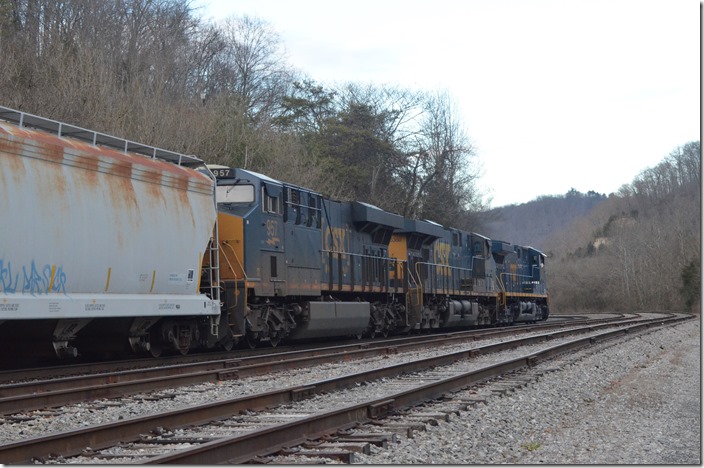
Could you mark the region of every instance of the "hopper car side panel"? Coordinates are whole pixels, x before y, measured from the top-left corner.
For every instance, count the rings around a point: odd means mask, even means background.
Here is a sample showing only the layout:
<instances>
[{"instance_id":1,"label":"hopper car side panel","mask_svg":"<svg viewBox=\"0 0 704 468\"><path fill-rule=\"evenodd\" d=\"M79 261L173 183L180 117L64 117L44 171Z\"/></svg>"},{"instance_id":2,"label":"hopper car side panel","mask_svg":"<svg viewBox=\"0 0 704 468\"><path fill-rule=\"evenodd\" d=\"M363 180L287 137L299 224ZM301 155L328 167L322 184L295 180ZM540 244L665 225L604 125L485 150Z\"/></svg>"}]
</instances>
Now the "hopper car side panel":
<instances>
[{"instance_id":1,"label":"hopper car side panel","mask_svg":"<svg viewBox=\"0 0 704 468\"><path fill-rule=\"evenodd\" d=\"M212 345L218 337L219 295L201 293L202 263L216 224L213 178L180 164L197 164L200 160L1 107L0 110L0 208L4 216L0 228L0 341L6 356L38 353L45 343L59 356L77 356L76 342L88 343L102 351L112 347L102 340L114 337L126 348L158 355L165 344L185 353L192 345Z\"/></svg>"},{"instance_id":2,"label":"hopper car side panel","mask_svg":"<svg viewBox=\"0 0 704 468\"><path fill-rule=\"evenodd\" d=\"M159 311L158 303L165 304L177 314L212 314L214 305L197 291L203 253L211 235L215 213L207 178L199 174L154 161L142 162L144 157L99 153L81 142L68 147L60 138L42 135L41 140L31 131L13 131L6 126L0 126L3 155L0 159L0 208L6 217L0 228L0 294L3 300L17 305L14 318L48 318L102 315L153 314ZM126 294L144 295L145 305L124 309L120 304L109 305L110 301Z\"/></svg>"}]
</instances>

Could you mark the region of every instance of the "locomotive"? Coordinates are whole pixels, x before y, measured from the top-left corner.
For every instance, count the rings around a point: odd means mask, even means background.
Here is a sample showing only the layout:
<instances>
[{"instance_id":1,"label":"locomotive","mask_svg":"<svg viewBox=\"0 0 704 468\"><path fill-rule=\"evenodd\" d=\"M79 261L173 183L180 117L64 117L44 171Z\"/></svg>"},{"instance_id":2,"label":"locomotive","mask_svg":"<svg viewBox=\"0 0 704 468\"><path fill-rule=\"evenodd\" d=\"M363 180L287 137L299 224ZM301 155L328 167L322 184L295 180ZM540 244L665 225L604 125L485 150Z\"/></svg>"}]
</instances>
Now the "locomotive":
<instances>
[{"instance_id":1,"label":"locomotive","mask_svg":"<svg viewBox=\"0 0 704 468\"><path fill-rule=\"evenodd\" d=\"M536 249L492 240L479 234L445 227L431 221L409 219L360 201L334 201L306 188L278 181L248 170L210 165L217 182L216 195L218 209L219 275L223 300L223 323L228 322L232 342L243 337L251 347L265 341L275 346L283 339L302 339L339 336L368 337L426 330L510 324L546 320L548 316L548 297L545 278L545 255Z\"/></svg>"},{"instance_id":2,"label":"locomotive","mask_svg":"<svg viewBox=\"0 0 704 468\"><path fill-rule=\"evenodd\" d=\"M425 220L409 219L360 201L335 201L309 189L276 180L246 169L208 165L197 157L175 153L0 106L0 208L5 216L0 229L0 347L4 358L46 353L63 357L113 352L149 353L158 357L164 350L184 354L193 349L232 349L237 343L278 345L281 341L339 337L370 337L434 330L533 322L547 319L549 309L545 273L545 255L532 247L514 245Z\"/></svg>"}]
</instances>

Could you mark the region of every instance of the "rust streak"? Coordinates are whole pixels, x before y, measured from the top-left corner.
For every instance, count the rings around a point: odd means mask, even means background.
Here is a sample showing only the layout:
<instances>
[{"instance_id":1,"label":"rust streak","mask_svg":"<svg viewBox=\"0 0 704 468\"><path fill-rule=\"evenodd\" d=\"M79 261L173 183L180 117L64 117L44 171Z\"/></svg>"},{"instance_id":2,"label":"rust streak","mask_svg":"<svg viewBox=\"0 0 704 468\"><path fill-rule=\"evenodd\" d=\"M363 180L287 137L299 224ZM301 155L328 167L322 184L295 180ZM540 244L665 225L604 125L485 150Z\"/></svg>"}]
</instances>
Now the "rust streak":
<instances>
[{"instance_id":1,"label":"rust streak","mask_svg":"<svg viewBox=\"0 0 704 468\"><path fill-rule=\"evenodd\" d=\"M89 143L68 138L63 138L42 131L0 124L0 136L3 132L9 136L5 139L1 138L5 143L5 148L0 147L0 152L13 151L13 145L21 144L25 141L29 144L36 146L36 156L58 163L62 163L66 154L73 160L80 160L80 165L89 170L98 169L97 164L90 161L113 161L116 166L133 167L150 174L146 177L154 177L154 182L163 184L170 179L179 190L195 189L203 191L212 186L212 181L205 175L191 169L185 168L169 162L149 158L144 156L131 153L125 153L111 148L93 145ZM161 178L161 182L156 181Z\"/></svg>"}]
</instances>

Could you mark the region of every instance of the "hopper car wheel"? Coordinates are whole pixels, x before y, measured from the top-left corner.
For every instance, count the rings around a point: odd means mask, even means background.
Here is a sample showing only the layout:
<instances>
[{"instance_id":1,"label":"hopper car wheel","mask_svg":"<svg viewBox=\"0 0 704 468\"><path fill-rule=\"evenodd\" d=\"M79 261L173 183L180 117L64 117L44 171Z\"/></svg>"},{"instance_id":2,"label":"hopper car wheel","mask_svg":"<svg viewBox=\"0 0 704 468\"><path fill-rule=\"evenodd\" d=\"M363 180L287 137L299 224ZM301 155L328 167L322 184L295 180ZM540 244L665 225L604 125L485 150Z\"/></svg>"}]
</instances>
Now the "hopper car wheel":
<instances>
[{"instance_id":1,"label":"hopper car wheel","mask_svg":"<svg viewBox=\"0 0 704 468\"><path fill-rule=\"evenodd\" d=\"M190 337L190 330L184 330L177 328L168 331L168 338L172 349L180 354L184 356L187 355L190 349L191 340Z\"/></svg>"},{"instance_id":2,"label":"hopper car wheel","mask_svg":"<svg viewBox=\"0 0 704 468\"><path fill-rule=\"evenodd\" d=\"M164 348L164 344L161 339L159 331L157 326L154 326L150 331L150 335L148 345L148 351L151 356L155 358L158 358L162 356Z\"/></svg>"},{"instance_id":3,"label":"hopper car wheel","mask_svg":"<svg viewBox=\"0 0 704 468\"><path fill-rule=\"evenodd\" d=\"M156 343L152 342L149 349L149 352L152 357L157 358L161 357L161 356L163 352L163 347L160 343L158 344L154 344Z\"/></svg>"}]
</instances>

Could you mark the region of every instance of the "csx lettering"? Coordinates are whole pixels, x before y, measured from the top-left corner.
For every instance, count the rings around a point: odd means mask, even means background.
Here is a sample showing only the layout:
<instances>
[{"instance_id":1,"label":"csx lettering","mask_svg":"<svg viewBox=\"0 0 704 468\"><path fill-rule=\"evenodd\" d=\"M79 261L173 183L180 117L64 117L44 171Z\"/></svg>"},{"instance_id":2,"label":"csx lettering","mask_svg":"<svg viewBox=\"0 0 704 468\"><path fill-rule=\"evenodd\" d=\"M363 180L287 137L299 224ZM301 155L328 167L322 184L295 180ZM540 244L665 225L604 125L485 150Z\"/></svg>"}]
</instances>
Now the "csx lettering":
<instances>
[{"instance_id":1,"label":"csx lettering","mask_svg":"<svg viewBox=\"0 0 704 468\"><path fill-rule=\"evenodd\" d=\"M278 221L270 219L266 221L265 230L266 228L267 239L266 243L271 246L274 246L280 243L280 239L278 236Z\"/></svg>"},{"instance_id":2,"label":"csx lettering","mask_svg":"<svg viewBox=\"0 0 704 468\"><path fill-rule=\"evenodd\" d=\"M348 230L344 228L336 227L331 227L330 229L332 237L329 235L325 237L326 243L325 250L330 250L336 252L347 252L348 236Z\"/></svg>"},{"instance_id":3,"label":"csx lettering","mask_svg":"<svg viewBox=\"0 0 704 468\"><path fill-rule=\"evenodd\" d=\"M443 265L445 266L449 265L450 252L451 248L449 243L441 241L438 241L435 246L434 253L434 262L439 265ZM439 275L449 275L449 269L442 267L436 267L436 273Z\"/></svg>"}]
</instances>

